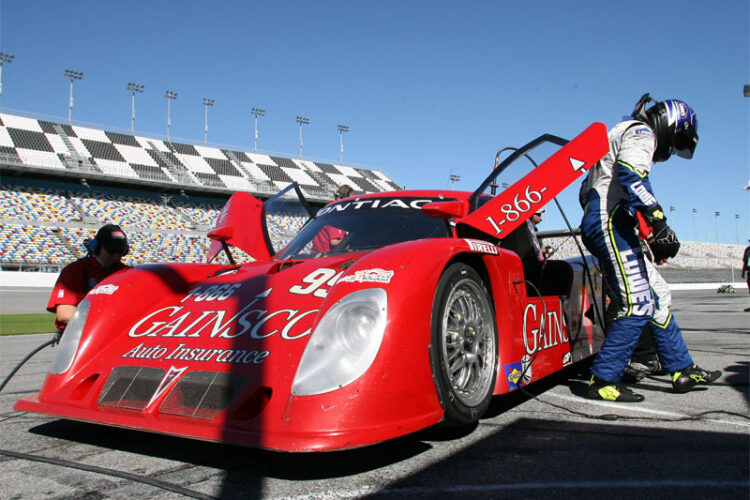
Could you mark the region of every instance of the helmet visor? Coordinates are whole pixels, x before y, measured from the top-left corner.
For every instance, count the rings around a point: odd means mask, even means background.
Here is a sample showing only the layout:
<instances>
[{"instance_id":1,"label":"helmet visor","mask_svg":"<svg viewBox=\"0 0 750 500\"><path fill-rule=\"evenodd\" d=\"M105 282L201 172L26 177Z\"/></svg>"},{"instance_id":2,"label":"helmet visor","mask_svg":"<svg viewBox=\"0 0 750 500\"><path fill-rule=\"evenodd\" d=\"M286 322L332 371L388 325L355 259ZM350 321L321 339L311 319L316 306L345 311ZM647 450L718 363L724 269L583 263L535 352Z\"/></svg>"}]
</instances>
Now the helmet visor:
<instances>
[{"instance_id":1,"label":"helmet visor","mask_svg":"<svg viewBox=\"0 0 750 500\"><path fill-rule=\"evenodd\" d=\"M698 142L698 137L696 131L691 127L682 130L676 133L673 142L673 153L683 158L688 159L692 158Z\"/></svg>"}]
</instances>

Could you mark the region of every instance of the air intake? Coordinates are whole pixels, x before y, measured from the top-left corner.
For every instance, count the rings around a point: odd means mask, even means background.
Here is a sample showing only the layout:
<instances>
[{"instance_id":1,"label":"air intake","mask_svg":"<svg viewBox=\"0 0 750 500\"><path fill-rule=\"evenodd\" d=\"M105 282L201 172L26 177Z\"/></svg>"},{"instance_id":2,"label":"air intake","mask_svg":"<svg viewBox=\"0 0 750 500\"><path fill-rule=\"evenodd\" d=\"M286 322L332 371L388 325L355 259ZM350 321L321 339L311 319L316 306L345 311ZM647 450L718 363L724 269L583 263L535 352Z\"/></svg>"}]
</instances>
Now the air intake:
<instances>
[{"instance_id":1,"label":"air intake","mask_svg":"<svg viewBox=\"0 0 750 500\"><path fill-rule=\"evenodd\" d=\"M197 371L188 373L180 379L162 403L159 409L159 413L211 420L228 407L231 402L240 394L250 381L250 377L232 373Z\"/></svg>"},{"instance_id":2,"label":"air intake","mask_svg":"<svg viewBox=\"0 0 750 500\"><path fill-rule=\"evenodd\" d=\"M164 370L150 367L116 367L109 376L100 395L98 405L105 407L122 408L138 410L144 409L156 390L164 376Z\"/></svg>"}]
</instances>

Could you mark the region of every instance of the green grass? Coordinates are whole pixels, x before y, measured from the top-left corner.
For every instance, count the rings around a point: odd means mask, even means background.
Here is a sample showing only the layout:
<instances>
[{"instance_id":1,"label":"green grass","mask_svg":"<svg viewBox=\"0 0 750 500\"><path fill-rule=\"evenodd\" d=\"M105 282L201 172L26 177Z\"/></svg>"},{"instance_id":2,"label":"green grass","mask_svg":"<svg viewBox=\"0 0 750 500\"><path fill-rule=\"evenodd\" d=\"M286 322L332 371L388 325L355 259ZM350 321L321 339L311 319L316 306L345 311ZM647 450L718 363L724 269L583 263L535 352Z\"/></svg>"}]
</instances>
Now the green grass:
<instances>
[{"instance_id":1,"label":"green grass","mask_svg":"<svg viewBox=\"0 0 750 500\"><path fill-rule=\"evenodd\" d=\"M40 333L52 333L57 331L54 324L55 316L53 313L42 313L38 314L16 314L0 315L0 336Z\"/></svg>"}]
</instances>

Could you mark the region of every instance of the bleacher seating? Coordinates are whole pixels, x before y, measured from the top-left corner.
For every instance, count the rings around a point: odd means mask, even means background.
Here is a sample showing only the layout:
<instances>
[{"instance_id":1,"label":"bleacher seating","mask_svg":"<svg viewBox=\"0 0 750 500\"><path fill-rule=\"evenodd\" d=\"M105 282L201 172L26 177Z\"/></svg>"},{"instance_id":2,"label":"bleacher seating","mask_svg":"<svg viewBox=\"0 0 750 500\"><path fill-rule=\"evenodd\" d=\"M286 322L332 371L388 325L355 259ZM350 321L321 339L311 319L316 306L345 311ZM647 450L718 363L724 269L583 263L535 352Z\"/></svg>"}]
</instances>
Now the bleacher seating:
<instances>
[{"instance_id":1,"label":"bleacher seating","mask_svg":"<svg viewBox=\"0 0 750 500\"><path fill-rule=\"evenodd\" d=\"M328 202L341 184L348 184L361 193L399 189L389 177L377 171L228 149L180 143L77 125L72 125L0 112L0 168L17 174L0 184L0 260L2 264L39 264L60 266L84 255L83 241L94 236L96 229L107 222L121 225L129 235L131 253L125 260L132 264L151 262L194 262L203 260L208 246L205 234L213 226L222 206L231 193L243 190L263 199L271 196L296 181L310 202L320 204ZM271 230L275 246L284 245L304 220L296 215L275 221ZM110 189L95 188L88 185L105 185ZM27 186L24 178L33 180Z\"/></svg>"},{"instance_id":2,"label":"bleacher seating","mask_svg":"<svg viewBox=\"0 0 750 500\"><path fill-rule=\"evenodd\" d=\"M83 241L95 237L96 228L35 226L23 224L0 224L0 262L5 265L12 264L30 265L39 264L61 267L86 254ZM209 240L205 236L132 230L126 229L130 247L130 254L123 260L130 265L165 262L201 262L205 260Z\"/></svg>"},{"instance_id":3,"label":"bleacher seating","mask_svg":"<svg viewBox=\"0 0 750 500\"><path fill-rule=\"evenodd\" d=\"M69 201L62 191L32 187L22 187L11 189L6 186L0 185L0 217L7 218L15 218L31 220L70 222L81 219L81 215Z\"/></svg>"},{"instance_id":4,"label":"bleacher seating","mask_svg":"<svg viewBox=\"0 0 750 500\"><path fill-rule=\"evenodd\" d=\"M165 203L162 207L155 201L133 197L117 197L113 195L105 194L89 193L84 195L73 196L72 201L79 206L82 212L105 223L115 223L129 226L179 230L184 229L189 229L187 220L182 217L176 210Z\"/></svg>"},{"instance_id":5,"label":"bleacher seating","mask_svg":"<svg viewBox=\"0 0 750 500\"><path fill-rule=\"evenodd\" d=\"M0 217L3 222L0 228L0 261L3 265L41 264L59 267L85 254L84 240L94 237L97 228L106 223L115 223L124 227L130 239L131 253L125 260L132 264L159 262L198 262L204 259L208 243L205 234L213 225L225 199L220 197L212 204L202 202L194 203L186 199L174 200L170 197L153 198L112 194L91 189L70 191L32 186L20 186L0 185Z\"/></svg>"},{"instance_id":6,"label":"bleacher seating","mask_svg":"<svg viewBox=\"0 0 750 500\"><path fill-rule=\"evenodd\" d=\"M64 265L71 261L71 254L61 242L57 235L59 228L40 226L8 224L1 224L0 229L0 260L4 263L14 263L18 264L29 263L39 263Z\"/></svg>"}]
</instances>

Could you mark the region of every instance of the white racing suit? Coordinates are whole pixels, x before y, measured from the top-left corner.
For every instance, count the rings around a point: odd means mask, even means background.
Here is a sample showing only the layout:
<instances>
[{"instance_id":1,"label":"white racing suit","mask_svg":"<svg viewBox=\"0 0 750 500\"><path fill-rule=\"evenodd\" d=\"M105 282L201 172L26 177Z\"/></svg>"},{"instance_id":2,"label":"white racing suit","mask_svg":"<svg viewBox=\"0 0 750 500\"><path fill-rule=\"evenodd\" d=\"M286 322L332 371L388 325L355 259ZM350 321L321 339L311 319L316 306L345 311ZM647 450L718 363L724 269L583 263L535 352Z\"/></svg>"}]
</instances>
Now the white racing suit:
<instances>
[{"instance_id":1,"label":"white racing suit","mask_svg":"<svg viewBox=\"0 0 750 500\"><path fill-rule=\"evenodd\" d=\"M642 122L629 120L617 124L608 133L610 150L589 172L582 185L579 198L584 211L581 227L583 241L588 250L599 259L604 271L607 281L618 301L618 313L607 332L605 340L592 365L592 374L602 380L613 383L620 382L644 326L648 324L663 368L670 374L694 365L679 328L670 311L671 299L668 286L653 264L644 258L637 233L636 210L644 210L657 204L648 178L656 142L652 129Z\"/></svg>"}]
</instances>

